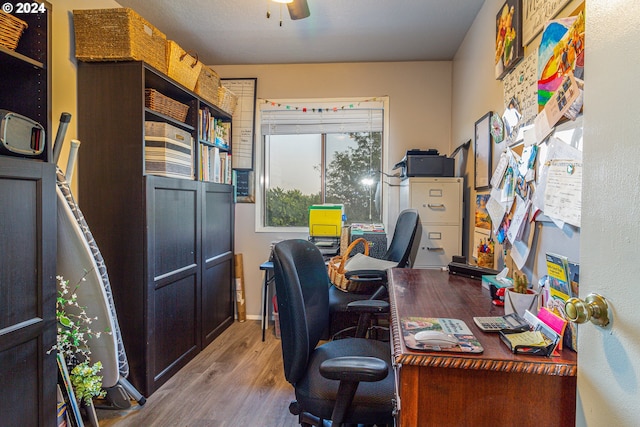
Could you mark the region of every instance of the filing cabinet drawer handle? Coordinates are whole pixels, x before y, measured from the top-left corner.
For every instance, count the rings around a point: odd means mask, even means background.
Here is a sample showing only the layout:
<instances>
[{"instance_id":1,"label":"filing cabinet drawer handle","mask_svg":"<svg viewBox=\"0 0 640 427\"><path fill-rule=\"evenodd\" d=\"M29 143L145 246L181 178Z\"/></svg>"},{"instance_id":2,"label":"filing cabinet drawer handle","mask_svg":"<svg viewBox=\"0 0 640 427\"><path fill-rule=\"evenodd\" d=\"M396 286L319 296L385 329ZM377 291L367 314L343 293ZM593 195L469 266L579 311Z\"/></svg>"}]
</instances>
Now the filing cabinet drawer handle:
<instances>
[{"instance_id":1,"label":"filing cabinet drawer handle","mask_svg":"<svg viewBox=\"0 0 640 427\"><path fill-rule=\"evenodd\" d=\"M440 247L426 247L427 251L444 251L444 248Z\"/></svg>"},{"instance_id":2,"label":"filing cabinet drawer handle","mask_svg":"<svg viewBox=\"0 0 640 427\"><path fill-rule=\"evenodd\" d=\"M443 204L432 204L430 203L426 206L432 209L444 209L445 207L445 205Z\"/></svg>"}]
</instances>

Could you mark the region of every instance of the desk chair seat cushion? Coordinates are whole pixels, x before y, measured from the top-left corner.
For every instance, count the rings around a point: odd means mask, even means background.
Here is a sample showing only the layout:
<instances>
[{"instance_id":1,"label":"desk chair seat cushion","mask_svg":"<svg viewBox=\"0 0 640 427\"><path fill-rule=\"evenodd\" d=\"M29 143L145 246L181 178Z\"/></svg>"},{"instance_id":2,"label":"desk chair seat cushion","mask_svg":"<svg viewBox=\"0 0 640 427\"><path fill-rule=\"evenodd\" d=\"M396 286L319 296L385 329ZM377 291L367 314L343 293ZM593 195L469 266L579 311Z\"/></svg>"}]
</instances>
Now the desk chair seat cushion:
<instances>
[{"instance_id":1,"label":"desk chair seat cushion","mask_svg":"<svg viewBox=\"0 0 640 427\"><path fill-rule=\"evenodd\" d=\"M345 292L341 290L334 285L330 285L329 288L329 306L330 316L332 316L336 313L345 312L347 311L347 305L352 302L362 300L364 295L355 293ZM366 295L365 299L369 297Z\"/></svg>"},{"instance_id":2,"label":"desk chair seat cushion","mask_svg":"<svg viewBox=\"0 0 640 427\"><path fill-rule=\"evenodd\" d=\"M328 359L341 356L371 356L386 361L391 368L391 353L388 343L358 338L354 339L331 341L316 348L310 356L308 372L295 384L296 398L299 403L310 412L325 419L331 419L334 403L338 390L338 381L324 379L319 372L320 363ZM378 383L361 382L358 387L356 395L344 422L355 420L359 423L368 424L380 424L383 419L389 425L393 425L393 403L389 397L394 395L395 382L393 372L390 368L386 378Z\"/></svg>"}]
</instances>

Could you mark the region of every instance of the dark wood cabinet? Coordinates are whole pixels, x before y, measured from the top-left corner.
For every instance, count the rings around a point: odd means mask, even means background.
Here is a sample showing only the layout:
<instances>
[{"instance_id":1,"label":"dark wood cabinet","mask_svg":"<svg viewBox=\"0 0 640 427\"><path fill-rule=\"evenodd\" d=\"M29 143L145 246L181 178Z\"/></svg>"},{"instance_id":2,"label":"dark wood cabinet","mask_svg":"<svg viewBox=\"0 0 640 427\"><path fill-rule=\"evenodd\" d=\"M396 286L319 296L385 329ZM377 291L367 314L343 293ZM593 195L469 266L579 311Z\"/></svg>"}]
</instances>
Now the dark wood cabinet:
<instances>
[{"instance_id":1,"label":"dark wood cabinet","mask_svg":"<svg viewBox=\"0 0 640 427\"><path fill-rule=\"evenodd\" d=\"M54 352L47 354L56 341L55 299L56 295L55 271L56 261L56 202L54 166L48 163L32 160L0 156L0 411L3 426L55 426L57 369Z\"/></svg>"},{"instance_id":2,"label":"dark wood cabinet","mask_svg":"<svg viewBox=\"0 0 640 427\"><path fill-rule=\"evenodd\" d=\"M233 220L234 214L233 189L231 185L145 174L145 121L162 121L189 132L193 139L194 167L198 164L198 111L203 105L225 120L231 120L229 115L205 103L194 94L141 62L78 63L78 134L82 144L78 158L79 203L104 257L109 274L124 343L131 369L130 379L134 386L145 395L150 395L233 322ZM152 88L190 107L184 123L145 108L144 88Z\"/></svg>"},{"instance_id":3,"label":"dark wood cabinet","mask_svg":"<svg viewBox=\"0 0 640 427\"><path fill-rule=\"evenodd\" d=\"M56 213L55 168L49 161L51 156L50 59L50 36L51 4L44 2L45 10L37 13L14 15L27 23L28 27L23 33L15 51L0 46L0 109L19 114L37 122L45 129L46 141L45 149L36 158L21 158L8 155L6 150L0 157L0 423L4 426L55 426L57 369L55 352L47 353L56 342L55 300L56 296Z\"/></svg>"}]
</instances>

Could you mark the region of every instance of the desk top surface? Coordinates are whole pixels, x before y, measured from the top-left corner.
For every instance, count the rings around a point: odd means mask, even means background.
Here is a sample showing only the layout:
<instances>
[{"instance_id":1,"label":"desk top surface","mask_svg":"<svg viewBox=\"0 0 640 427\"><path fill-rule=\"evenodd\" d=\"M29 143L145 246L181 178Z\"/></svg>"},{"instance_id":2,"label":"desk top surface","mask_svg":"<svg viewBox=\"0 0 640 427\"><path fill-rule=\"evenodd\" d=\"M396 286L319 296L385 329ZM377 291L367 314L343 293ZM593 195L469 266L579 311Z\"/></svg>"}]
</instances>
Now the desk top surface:
<instances>
[{"instance_id":1,"label":"desk top surface","mask_svg":"<svg viewBox=\"0 0 640 427\"><path fill-rule=\"evenodd\" d=\"M392 269L389 278L389 290L391 306L393 353L398 364L467 369L490 370L564 376L575 376L577 371L577 353L564 349L556 357L514 355L501 341L497 333L487 333L480 330L473 321L473 316L499 316L504 314L504 308L492 305L488 290L482 288L480 281L450 274L446 271L423 269ZM401 332L400 319L407 316L453 318L463 320L478 339L484 350L482 354L453 353L411 350L406 346Z\"/></svg>"}]
</instances>

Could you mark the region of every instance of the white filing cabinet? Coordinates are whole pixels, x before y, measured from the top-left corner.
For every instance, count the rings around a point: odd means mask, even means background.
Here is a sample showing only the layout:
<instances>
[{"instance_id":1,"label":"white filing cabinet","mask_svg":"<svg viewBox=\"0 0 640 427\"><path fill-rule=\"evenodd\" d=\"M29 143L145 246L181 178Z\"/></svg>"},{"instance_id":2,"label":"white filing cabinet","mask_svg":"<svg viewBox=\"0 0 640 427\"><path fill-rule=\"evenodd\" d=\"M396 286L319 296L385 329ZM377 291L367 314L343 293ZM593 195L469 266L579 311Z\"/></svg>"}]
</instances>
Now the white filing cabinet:
<instances>
[{"instance_id":1,"label":"white filing cabinet","mask_svg":"<svg viewBox=\"0 0 640 427\"><path fill-rule=\"evenodd\" d=\"M408 178L402 182L400 192L400 209L414 208L418 210L423 230L418 253L413 268L437 268L447 266L454 255L462 255L463 195L463 177L443 178Z\"/></svg>"}]
</instances>

